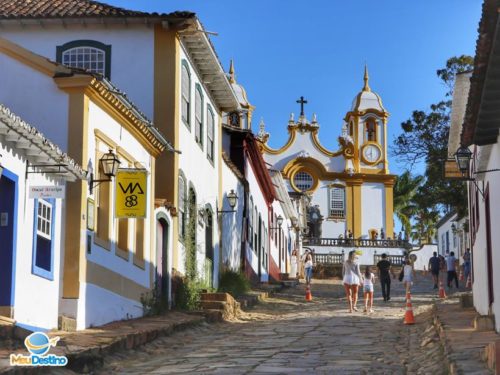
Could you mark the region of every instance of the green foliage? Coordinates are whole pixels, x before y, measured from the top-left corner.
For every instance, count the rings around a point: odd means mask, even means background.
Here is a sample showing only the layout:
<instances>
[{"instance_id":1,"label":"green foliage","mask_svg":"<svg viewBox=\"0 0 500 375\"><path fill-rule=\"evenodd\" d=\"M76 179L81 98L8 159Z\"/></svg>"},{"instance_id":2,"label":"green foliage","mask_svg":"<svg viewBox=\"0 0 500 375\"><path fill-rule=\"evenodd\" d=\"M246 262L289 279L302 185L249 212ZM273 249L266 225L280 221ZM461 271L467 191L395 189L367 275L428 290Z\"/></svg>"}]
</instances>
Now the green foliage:
<instances>
[{"instance_id":1,"label":"green foliage","mask_svg":"<svg viewBox=\"0 0 500 375\"><path fill-rule=\"evenodd\" d=\"M141 303L143 307L143 312L145 316L154 315L158 315L163 313L167 310L168 306L167 300L165 295L163 295L159 286L158 281L156 281L152 290L141 294L140 299Z\"/></svg>"},{"instance_id":2,"label":"green foliage","mask_svg":"<svg viewBox=\"0 0 500 375\"><path fill-rule=\"evenodd\" d=\"M249 291L250 289L250 284L243 273L235 271L229 270L225 270L222 274L220 278L218 292L225 292L230 294L235 298Z\"/></svg>"},{"instance_id":3,"label":"green foliage","mask_svg":"<svg viewBox=\"0 0 500 375\"><path fill-rule=\"evenodd\" d=\"M398 161L406 165L407 170L411 170L416 163L424 162L426 167L423 180L411 199L413 206L411 217L418 221L419 217L428 219L434 217L436 212L455 210L459 216L464 216L467 210L466 189L465 185L462 181L444 180L443 175L443 164L448 152L447 147L450 124L451 106L451 101L447 99L431 105L428 112L418 110L413 112L411 118L401 124L402 134L396 137L391 151ZM446 67L437 71L438 76L448 88L447 97L451 97L456 73L472 70L473 64L473 57L463 55L458 57L451 57L446 63ZM427 232L421 228L416 233ZM421 212L418 216L415 211Z\"/></svg>"},{"instance_id":4,"label":"green foliage","mask_svg":"<svg viewBox=\"0 0 500 375\"><path fill-rule=\"evenodd\" d=\"M418 207L414 199L416 194L424 179L423 176L412 177L409 171L405 171L403 174L397 177L394 187L394 212L400 221L404 229L407 234L411 233L411 218L416 214Z\"/></svg>"},{"instance_id":5,"label":"green foliage","mask_svg":"<svg viewBox=\"0 0 500 375\"><path fill-rule=\"evenodd\" d=\"M185 263L186 275L188 279L192 281L196 280L197 276L196 257L196 241L197 219L196 200L194 194L190 189L188 203L188 210L189 214L187 226L187 232L185 242Z\"/></svg>"},{"instance_id":6,"label":"green foliage","mask_svg":"<svg viewBox=\"0 0 500 375\"><path fill-rule=\"evenodd\" d=\"M191 280L187 278L183 278L177 286L175 296L175 305L178 309L189 310L198 310L200 307L200 296L203 291L209 290L209 288L204 282L197 280Z\"/></svg>"}]
</instances>

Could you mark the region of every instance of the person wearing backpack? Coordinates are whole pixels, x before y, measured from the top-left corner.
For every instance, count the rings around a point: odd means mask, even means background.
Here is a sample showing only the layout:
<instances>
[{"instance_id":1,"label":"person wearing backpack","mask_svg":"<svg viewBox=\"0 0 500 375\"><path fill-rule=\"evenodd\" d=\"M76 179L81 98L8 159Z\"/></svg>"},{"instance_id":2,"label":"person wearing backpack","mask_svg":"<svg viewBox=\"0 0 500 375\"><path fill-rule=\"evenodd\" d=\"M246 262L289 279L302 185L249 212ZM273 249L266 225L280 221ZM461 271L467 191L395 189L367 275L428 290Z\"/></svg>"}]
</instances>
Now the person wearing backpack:
<instances>
[{"instance_id":1,"label":"person wearing backpack","mask_svg":"<svg viewBox=\"0 0 500 375\"><path fill-rule=\"evenodd\" d=\"M433 252L433 257L430 258L429 261L428 267L431 272L434 282L434 289L438 289L439 273L441 266L441 261L439 257L437 256L437 252Z\"/></svg>"}]
</instances>

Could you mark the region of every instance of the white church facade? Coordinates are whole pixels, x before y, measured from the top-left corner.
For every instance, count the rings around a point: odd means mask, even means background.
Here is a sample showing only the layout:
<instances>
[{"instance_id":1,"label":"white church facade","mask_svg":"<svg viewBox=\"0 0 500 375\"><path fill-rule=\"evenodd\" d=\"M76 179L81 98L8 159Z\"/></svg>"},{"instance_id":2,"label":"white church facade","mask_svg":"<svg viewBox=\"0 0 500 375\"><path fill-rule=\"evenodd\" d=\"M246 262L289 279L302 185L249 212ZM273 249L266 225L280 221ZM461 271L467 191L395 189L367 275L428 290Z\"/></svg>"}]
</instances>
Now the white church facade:
<instances>
[{"instance_id":1,"label":"white church facade","mask_svg":"<svg viewBox=\"0 0 500 375\"><path fill-rule=\"evenodd\" d=\"M361 257L362 264L373 264L376 254L403 255L405 242L395 239L393 216L393 188L396 176L390 174L387 150L387 127L388 113L383 106L380 97L369 88L368 81L368 73L365 68L364 84L363 89L354 99L351 109L347 113L338 139L339 149L334 151L328 150L319 142L319 133L320 127L314 114L310 121L305 116L303 108L306 101L302 98L298 101L301 105L301 114L296 122L291 114L288 124L289 137L285 145L278 149L271 148L267 143L269 136L262 123L258 138L262 141L261 150L267 163L282 173L290 193L307 195L309 202L307 213L307 228L304 234L304 245L318 253L346 253L354 248L366 248Z\"/></svg>"}]
</instances>

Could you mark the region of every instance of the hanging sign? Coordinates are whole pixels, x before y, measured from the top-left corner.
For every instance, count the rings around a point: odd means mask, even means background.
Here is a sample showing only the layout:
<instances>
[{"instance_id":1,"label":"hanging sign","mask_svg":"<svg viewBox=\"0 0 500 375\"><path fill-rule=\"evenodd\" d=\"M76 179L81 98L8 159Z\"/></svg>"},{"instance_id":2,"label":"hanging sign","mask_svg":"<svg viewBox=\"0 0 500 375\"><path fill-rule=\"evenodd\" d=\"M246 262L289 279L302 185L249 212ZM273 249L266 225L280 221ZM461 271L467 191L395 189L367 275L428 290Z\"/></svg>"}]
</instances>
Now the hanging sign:
<instances>
[{"instance_id":1,"label":"hanging sign","mask_svg":"<svg viewBox=\"0 0 500 375\"><path fill-rule=\"evenodd\" d=\"M65 198L65 185L59 186L29 186L29 198L33 199L48 198Z\"/></svg>"},{"instance_id":2,"label":"hanging sign","mask_svg":"<svg viewBox=\"0 0 500 375\"><path fill-rule=\"evenodd\" d=\"M142 169L119 169L116 174L115 193L115 218L146 218L147 200L147 171Z\"/></svg>"}]
</instances>

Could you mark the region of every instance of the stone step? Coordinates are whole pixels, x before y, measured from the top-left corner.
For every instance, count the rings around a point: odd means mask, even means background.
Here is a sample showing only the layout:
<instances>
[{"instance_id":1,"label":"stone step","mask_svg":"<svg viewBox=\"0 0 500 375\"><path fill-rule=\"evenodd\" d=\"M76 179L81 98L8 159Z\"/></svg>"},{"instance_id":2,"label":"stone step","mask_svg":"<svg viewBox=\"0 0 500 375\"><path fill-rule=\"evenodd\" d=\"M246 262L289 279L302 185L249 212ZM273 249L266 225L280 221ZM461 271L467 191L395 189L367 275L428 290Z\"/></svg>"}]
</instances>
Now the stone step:
<instances>
[{"instance_id":1,"label":"stone step","mask_svg":"<svg viewBox=\"0 0 500 375\"><path fill-rule=\"evenodd\" d=\"M489 369L493 371L494 374L500 374L500 340L496 340L488 344L485 348L482 359L487 363Z\"/></svg>"},{"instance_id":2,"label":"stone step","mask_svg":"<svg viewBox=\"0 0 500 375\"><path fill-rule=\"evenodd\" d=\"M231 302L231 300L234 300L232 296L230 294L226 293L202 293L201 296L201 301L216 301Z\"/></svg>"},{"instance_id":3,"label":"stone step","mask_svg":"<svg viewBox=\"0 0 500 375\"><path fill-rule=\"evenodd\" d=\"M11 318L6 316L0 315L0 325L15 325L16 321L15 320Z\"/></svg>"},{"instance_id":4,"label":"stone step","mask_svg":"<svg viewBox=\"0 0 500 375\"><path fill-rule=\"evenodd\" d=\"M206 300L202 300L201 302L201 306L204 310L207 309L207 310L210 309L225 310L227 308L228 304L227 302L221 301Z\"/></svg>"}]
</instances>

